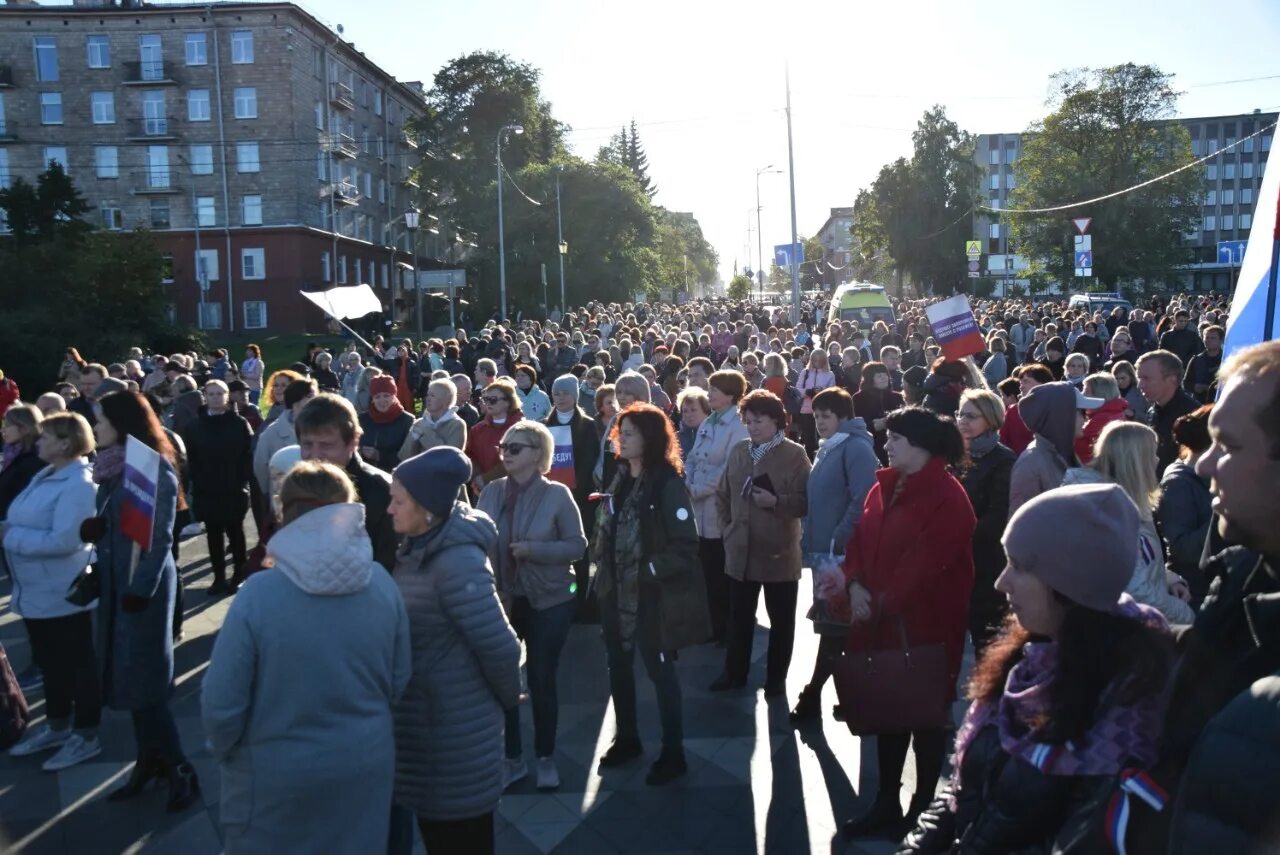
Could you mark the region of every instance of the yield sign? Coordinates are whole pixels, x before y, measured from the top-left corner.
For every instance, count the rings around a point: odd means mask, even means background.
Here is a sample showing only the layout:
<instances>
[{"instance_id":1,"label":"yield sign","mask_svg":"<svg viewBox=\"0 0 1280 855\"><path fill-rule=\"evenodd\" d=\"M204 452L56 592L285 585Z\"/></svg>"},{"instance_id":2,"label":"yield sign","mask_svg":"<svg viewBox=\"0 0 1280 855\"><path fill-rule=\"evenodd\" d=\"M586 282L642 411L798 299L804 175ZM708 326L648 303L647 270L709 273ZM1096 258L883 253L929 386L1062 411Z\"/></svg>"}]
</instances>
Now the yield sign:
<instances>
[{"instance_id":1,"label":"yield sign","mask_svg":"<svg viewBox=\"0 0 1280 855\"><path fill-rule=\"evenodd\" d=\"M1083 235L1088 233L1092 218L1090 217L1073 218L1073 222L1079 234Z\"/></svg>"}]
</instances>

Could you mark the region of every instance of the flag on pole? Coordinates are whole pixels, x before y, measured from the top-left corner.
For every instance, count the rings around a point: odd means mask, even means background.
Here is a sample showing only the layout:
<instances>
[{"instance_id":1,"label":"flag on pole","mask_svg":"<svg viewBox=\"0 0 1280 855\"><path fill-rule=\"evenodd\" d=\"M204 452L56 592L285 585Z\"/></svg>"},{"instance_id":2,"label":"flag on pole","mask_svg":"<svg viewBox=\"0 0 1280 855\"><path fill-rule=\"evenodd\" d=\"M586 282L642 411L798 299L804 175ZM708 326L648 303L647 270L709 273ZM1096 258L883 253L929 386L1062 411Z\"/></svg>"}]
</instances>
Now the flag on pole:
<instances>
[{"instance_id":1,"label":"flag on pole","mask_svg":"<svg viewBox=\"0 0 1280 855\"><path fill-rule=\"evenodd\" d=\"M958 295L927 307L926 312L935 339L947 360L958 361L969 355L982 352L985 348L985 342L966 295Z\"/></svg>"},{"instance_id":2,"label":"flag on pole","mask_svg":"<svg viewBox=\"0 0 1280 855\"><path fill-rule=\"evenodd\" d=\"M145 551L151 548L154 533L160 464L160 455L133 436L129 436L127 440L123 478L123 496L120 509L121 532L141 550Z\"/></svg>"},{"instance_id":3,"label":"flag on pole","mask_svg":"<svg viewBox=\"0 0 1280 855\"><path fill-rule=\"evenodd\" d=\"M372 313L382 312L384 307L368 283L359 285L335 287L324 291L300 291L303 296L331 316L339 320L344 319L360 318Z\"/></svg>"},{"instance_id":4,"label":"flag on pole","mask_svg":"<svg viewBox=\"0 0 1280 855\"><path fill-rule=\"evenodd\" d=\"M1266 341L1280 338L1280 312L1275 311L1277 280L1277 250L1280 246L1280 218L1277 211L1280 206L1280 169L1267 169L1257 199L1251 230L1230 309L1223 355L1224 361L1238 350ZM1266 329L1268 313L1271 317L1270 330Z\"/></svg>"}]
</instances>

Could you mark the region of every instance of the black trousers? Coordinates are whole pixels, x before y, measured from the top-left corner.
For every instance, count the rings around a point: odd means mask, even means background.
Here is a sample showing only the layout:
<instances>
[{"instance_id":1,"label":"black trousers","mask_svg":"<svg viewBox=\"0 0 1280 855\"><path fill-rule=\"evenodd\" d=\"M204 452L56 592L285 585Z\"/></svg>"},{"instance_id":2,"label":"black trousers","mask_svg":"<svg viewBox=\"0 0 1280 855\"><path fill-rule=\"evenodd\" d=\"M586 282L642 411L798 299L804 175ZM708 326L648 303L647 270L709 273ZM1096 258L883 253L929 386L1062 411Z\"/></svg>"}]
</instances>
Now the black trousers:
<instances>
[{"instance_id":1,"label":"black trousers","mask_svg":"<svg viewBox=\"0 0 1280 855\"><path fill-rule=\"evenodd\" d=\"M836 664L843 653L847 640L845 635L825 634L820 637L812 678L806 688L806 692L819 693L827 681L832 675Z\"/></svg>"},{"instance_id":2,"label":"black trousers","mask_svg":"<svg viewBox=\"0 0 1280 855\"><path fill-rule=\"evenodd\" d=\"M907 752L909 744L913 745L916 763L916 787L915 798L926 802L932 799L942 770L949 734L946 729L933 730L894 734L882 734L875 737L877 741L879 783L878 799L897 801Z\"/></svg>"},{"instance_id":3,"label":"black trousers","mask_svg":"<svg viewBox=\"0 0 1280 855\"><path fill-rule=\"evenodd\" d=\"M729 678L736 682L745 682L750 667L756 611L762 589L770 625L767 659L766 684L785 682L793 650L799 582L773 582L767 583L729 579L730 595L730 616L725 670Z\"/></svg>"},{"instance_id":4,"label":"black trousers","mask_svg":"<svg viewBox=\"0 0 1280 855\"><path fill-rule=\"evenodd\" d=\"M181 634L185 609L183 576L180 558L180 535L183 528L190 523L191 514L189 509L176 511L173 529L172 554L175 561L176 575L175 603L173 621L173 638L177 638Z\"/></svg>"},{"instance_id":5,"label":"black trousers","mask_svg":"<svg viewBox=\"0 0 1280 855\"><path fill-rule=\"evenodd\" d=\"M699 537L699 550L706 586L713 640L719 642L726 638L730 607L729 584L730 580L725 573L725 553L723 540L716 538L703 538Z\"/></svg>"},{"instance_id":6,"label":"black trousers","mask_svg":"<svg viewBox=\"0 0 1280 855\"><path fill-rule=\"evenodd\" d=\"M493 855L495 848L494 814L489 812L483 815L462 820L434 821L418 818L419 828L428 855Z\"/></svg>"},{"instance_id":7,"label":"black trousers","mask_svg":"<svg viewBox=\"0 0 1280 855\"><path fill-rule=\"evenodd\" d=\"M818 439L816 431L815 416L811 413L802 413L795 418L801 443L812 460L816 454L818 446Z\"/></svg>"},{"instance_id":8,"label":"black trousers","mask_svg":"<svg viewBox=\"0 0 1280 855\"><path fill-rule=\"evenodd\" d=\"M91 612L86 611L60 617L39 619L30 618L23 620L32 646L33 658L43 675L47 718L52 722L64 722L71 717L74 709L74 728L84 730L97 728L101 720L102 695L94 648Z\"/></svg>"},{"instance_id":9,"label":"black trousers","mask_svg":"<svg viewBox=\"0 0 1280 855\"><path fill-rule=\"evenodd\" d=\"M233 572L243 567L247 560L247 549L242 517L239 521L230 524L224 521L212 522L206 521L206 531L212 572L216 581L226 581L226 540L229 540L233 562Z\"/></svg>"}]
</instances>

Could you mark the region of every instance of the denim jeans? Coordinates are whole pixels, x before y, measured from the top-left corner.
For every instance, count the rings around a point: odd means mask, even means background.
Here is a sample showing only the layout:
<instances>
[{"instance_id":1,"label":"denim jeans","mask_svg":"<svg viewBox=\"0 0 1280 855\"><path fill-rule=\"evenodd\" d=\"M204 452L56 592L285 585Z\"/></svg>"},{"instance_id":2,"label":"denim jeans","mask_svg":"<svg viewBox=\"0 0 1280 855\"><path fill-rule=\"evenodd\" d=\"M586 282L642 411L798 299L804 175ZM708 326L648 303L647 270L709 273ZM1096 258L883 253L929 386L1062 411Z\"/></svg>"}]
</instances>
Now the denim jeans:
<instances>
[{"instance_id":1,"label":"denim jeans","mask_svg":"<svg viewBox=\"0 0 1280 855\"><path fill-rule=\"evenodd\" d=\"M554 753L558 718L557 671L559 662L574 616L576 603L573 599L542 610L533 609L526 597L516 597L512 600L510 619L513 628L526 647L526 673L535 733L535 753L538 758L549 757ZM522 752L519 707L507 711L505 733L506 757L519 758Z\"/></svg>"},{"instance_id":2,"label":"denim jeans","mask_svg":"<svg viewBox=\"0 0 1280 855\"><path fill-rule=\"evenodd\" d=\"M640 601L632 647L624 650L619 630L619 618L616 604L601 601L601 621L607 656L611 694L615 715L616 737L619 741L638 740L637 707L634 667L634 652L638 648L647 673L655 688L663 733L662 740L664 749L681 750L683 737L681 691L675 668L675 652L660 650L659 616L652 604L646 602L642 593Z\"/></svg>"}]
</instances>

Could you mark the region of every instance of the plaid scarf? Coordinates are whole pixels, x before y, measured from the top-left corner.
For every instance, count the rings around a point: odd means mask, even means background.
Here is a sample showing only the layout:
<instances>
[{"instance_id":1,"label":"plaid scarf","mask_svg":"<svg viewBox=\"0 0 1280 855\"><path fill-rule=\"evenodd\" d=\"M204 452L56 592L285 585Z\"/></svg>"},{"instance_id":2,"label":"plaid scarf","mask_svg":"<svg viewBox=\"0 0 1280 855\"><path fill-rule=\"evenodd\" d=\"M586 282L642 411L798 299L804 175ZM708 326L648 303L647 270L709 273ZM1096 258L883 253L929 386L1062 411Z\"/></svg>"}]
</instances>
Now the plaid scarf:
<instances>
[{"instance_id":1,"label":"plaid scarf","mask_svg":"<svg viewBox=\"0 0 1280 855\"><path fill-rule=\"evenodd\" d=\"M758 464L768 452L772 450L782 443L784 438L783 434L780 430L771 440L759 445L751 444L750 453L752 458L753 464Z\"/></svg>"}]
</instances>

